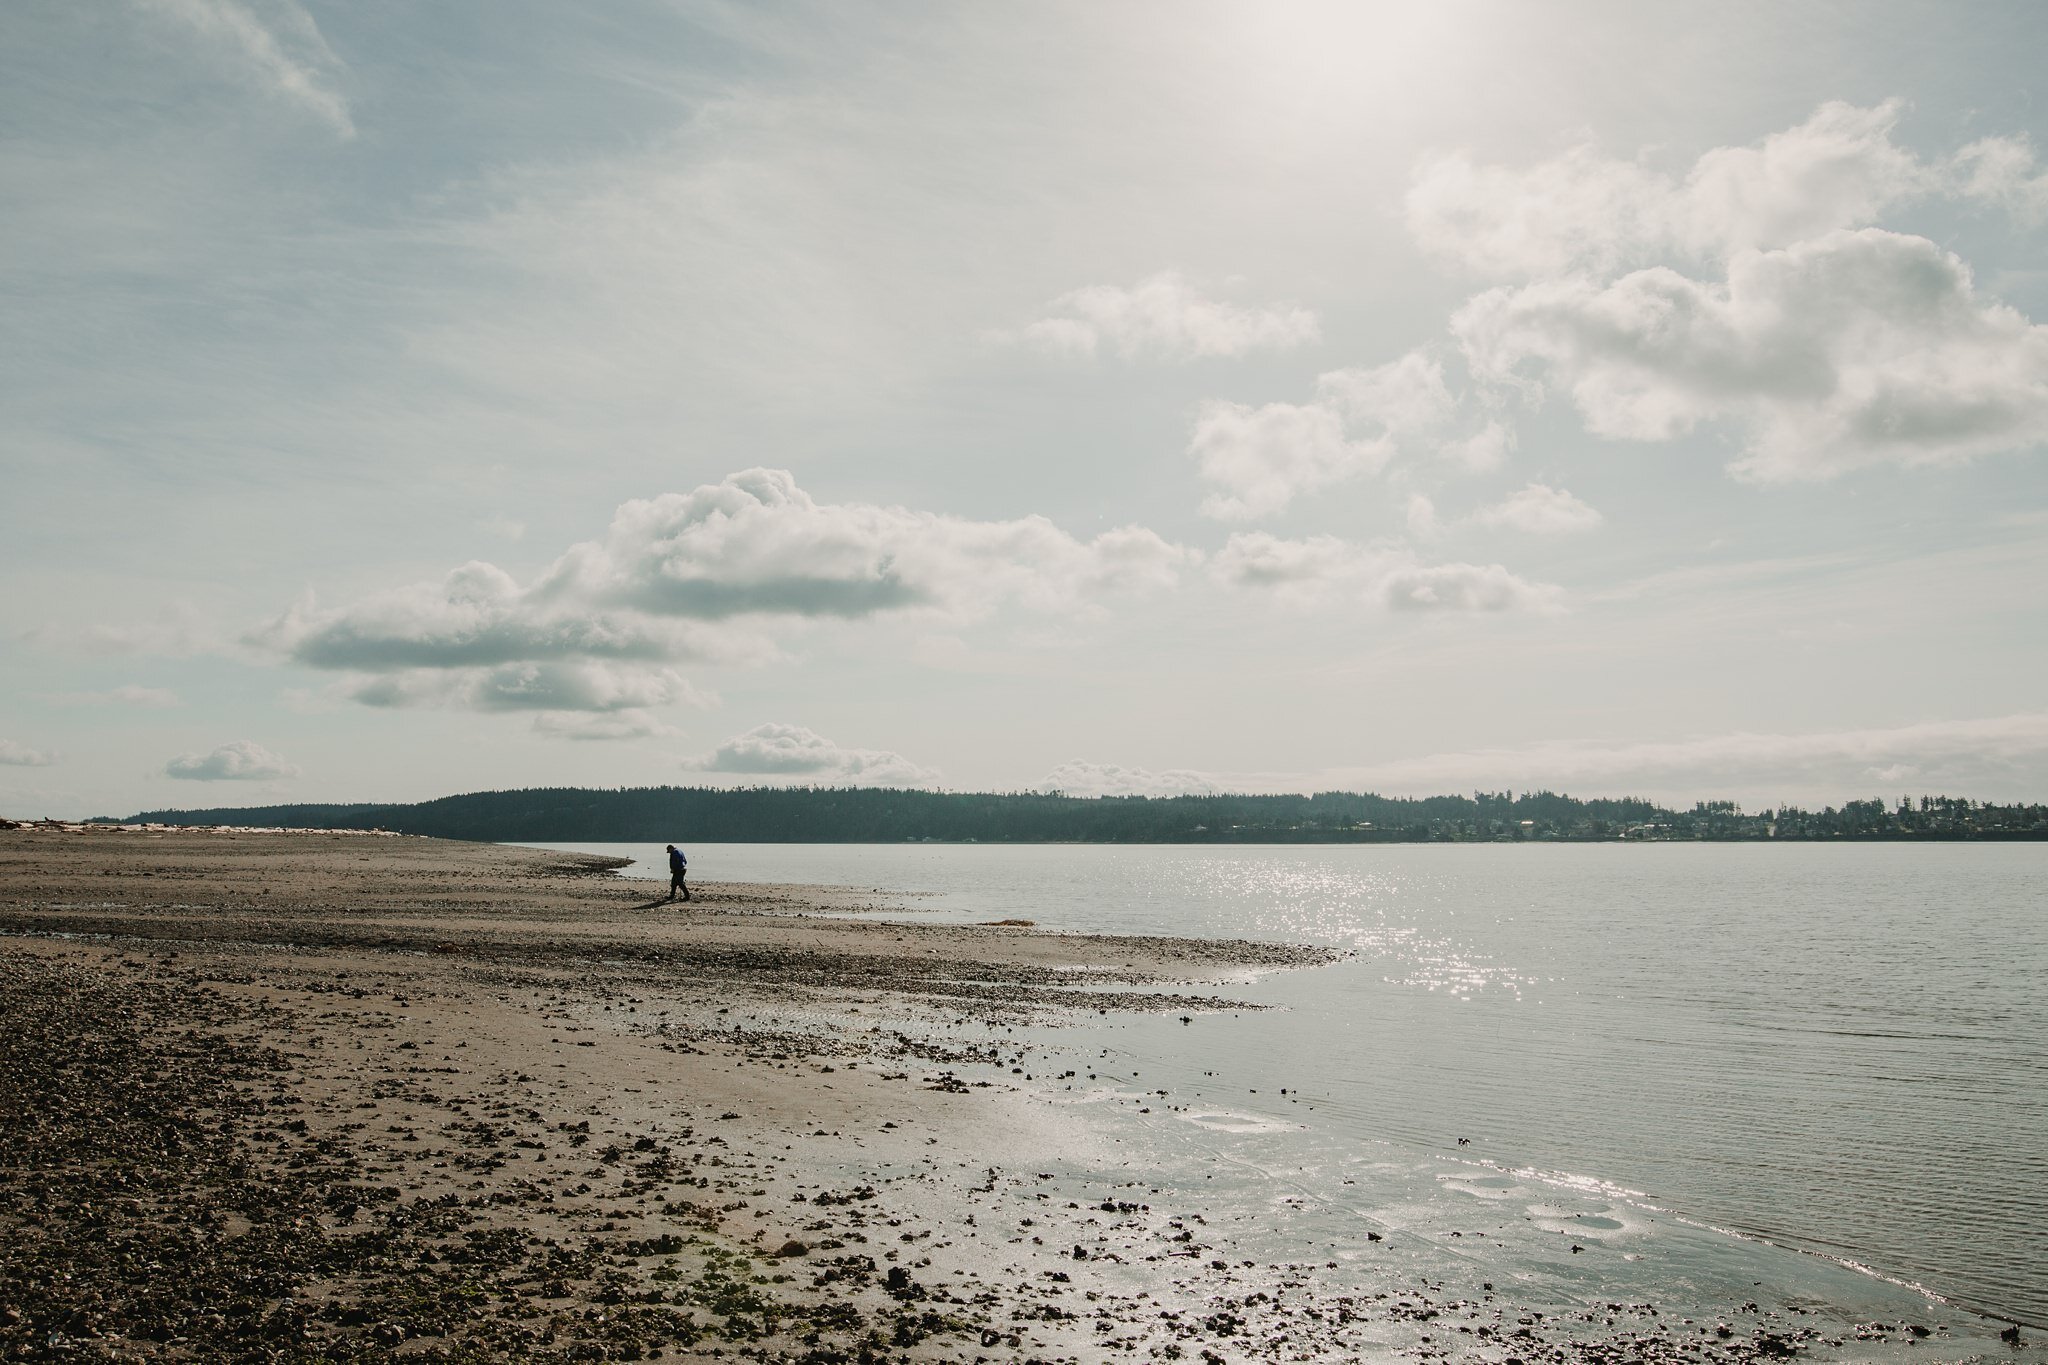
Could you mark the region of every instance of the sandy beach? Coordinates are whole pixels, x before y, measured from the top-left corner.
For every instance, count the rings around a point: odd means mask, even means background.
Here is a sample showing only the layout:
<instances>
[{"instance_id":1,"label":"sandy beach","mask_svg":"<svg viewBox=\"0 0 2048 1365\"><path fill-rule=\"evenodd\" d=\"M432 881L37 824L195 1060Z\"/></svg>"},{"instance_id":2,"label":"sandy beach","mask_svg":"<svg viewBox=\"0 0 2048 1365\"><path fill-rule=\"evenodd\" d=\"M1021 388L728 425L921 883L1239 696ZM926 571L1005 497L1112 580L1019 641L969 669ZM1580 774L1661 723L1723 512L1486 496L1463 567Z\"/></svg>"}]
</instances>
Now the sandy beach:
<instances>
[{"instance_id":1,"label":"sandy beach","mask_svg":"<svg viewBox=\"0 0 2048 1365\"><path fill-rule=\"evenodd\" d=\"M1818 1345L1816 1330L1763 1313L1698 1324L1619 1302L1567 1318L1496 1299L1490 1288L1390 1282L1368 1294L1322 1282L1337 1261L1252 1262L1194 1206L1170 1204L1126 1174L1110 1136L1062 1099L1095 1078L1041 1063L1006 1030L1111 1011L1242 1010L1214 989L1257 972L1314 968L1327 951L1270 944L1048 934L1027 925L962 927L843 917L876 901L846 889L705 885L688 905L649 902L652 884L612 878L610 859L374 834L45 830L0 831L0 1358L439 1359L725 1358L792 1361L1453 1358L1508 1365L1531 1360L1750 1359Z\"/></svg>"}]
</instances>

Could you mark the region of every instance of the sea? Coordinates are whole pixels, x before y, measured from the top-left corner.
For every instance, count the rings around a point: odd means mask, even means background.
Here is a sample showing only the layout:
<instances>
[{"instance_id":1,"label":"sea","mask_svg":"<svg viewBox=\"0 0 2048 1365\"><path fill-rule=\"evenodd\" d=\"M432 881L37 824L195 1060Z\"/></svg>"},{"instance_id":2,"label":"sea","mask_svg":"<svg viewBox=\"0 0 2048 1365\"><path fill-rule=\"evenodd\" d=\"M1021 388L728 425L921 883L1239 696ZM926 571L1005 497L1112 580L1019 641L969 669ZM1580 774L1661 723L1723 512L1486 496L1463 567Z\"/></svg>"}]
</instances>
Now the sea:
<instances>
[{"instance_id":1,"label":"sea","mask_svg":"<svg viewBox=\"0 0 2048 1365\"><path fill-rule=\"evenodd\" d=\"M1244 1008L1199 1014L1114 1015L1033 1038L1037 1071L1091 1076L1070 1098L1127 1127L1151 1177L1196 1182L1238 1224L1249 1255L1320 1254L1367 1233L1415 1274L1482 1273L1516 1286L1531 1301L1811 1305L1854 1320L1939 1322L1979 1313L2048 1329L2048 845L1658 844L1283 846L691 844L693 881L825 884L881 894L882 916L966 922L1028 918L1046 930L1275 940L1332 945L1348 955L1327 968L1260 975L1206 991ZM623 874L667 880L658 846L552 845L637 859Z\"/></svg>"}]
</instances>

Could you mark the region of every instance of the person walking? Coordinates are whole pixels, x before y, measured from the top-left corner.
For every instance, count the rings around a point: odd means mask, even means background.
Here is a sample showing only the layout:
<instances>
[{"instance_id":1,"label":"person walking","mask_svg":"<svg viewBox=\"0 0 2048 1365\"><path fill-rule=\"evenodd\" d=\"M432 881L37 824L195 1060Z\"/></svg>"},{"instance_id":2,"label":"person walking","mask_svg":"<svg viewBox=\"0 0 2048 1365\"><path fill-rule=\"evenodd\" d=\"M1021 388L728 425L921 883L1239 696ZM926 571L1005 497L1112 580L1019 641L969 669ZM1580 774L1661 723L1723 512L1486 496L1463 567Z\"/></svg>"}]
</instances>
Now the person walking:
<instances>
[{"instance_id":1,"label":"person walking","mask_svg":"<svg viewBox=\"0 0 2048 1365\"><path fill-rule=\"evenodd\" d=\"M681 899L686 902L691 899L686 883L687 867L687 860L683 852L671 843L666 847L671 875L671 884L668 900L672 902L677 899L677 893L681 892Z\"/></svg>"}]
</instances>

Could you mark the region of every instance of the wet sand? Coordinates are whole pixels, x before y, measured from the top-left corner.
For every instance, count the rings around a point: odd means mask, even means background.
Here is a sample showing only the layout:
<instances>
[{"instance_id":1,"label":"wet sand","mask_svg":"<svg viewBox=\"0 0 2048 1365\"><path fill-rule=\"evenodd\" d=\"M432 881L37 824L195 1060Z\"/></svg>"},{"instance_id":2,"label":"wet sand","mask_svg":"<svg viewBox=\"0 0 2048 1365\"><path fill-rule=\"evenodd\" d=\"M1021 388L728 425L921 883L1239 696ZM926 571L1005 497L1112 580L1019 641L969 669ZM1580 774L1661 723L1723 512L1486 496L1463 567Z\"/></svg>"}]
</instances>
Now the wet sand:
<instances>
[{"instance_id":1,"label":"wet sand","mask_svg":"<svg viewBox=\"0 0 2048 1365\"><path fill-rule=\"evenodd\" d=\"M0 1359L551 1359L732 1358L788 1361L1449 1358L1488 1362L1755 1359L1822 1344L1819 1331L1760 1310L1699 1324L1619 1302L1569 1320L1495 1299L1490 1287L1325 1281L1337 1262L1257 1263L1237 1256L1202 1214L1124 1175L1113 1135L1056 1099L1081 1081L1038 1065L1006 1030L1110 1011L1244 1009L1212 993L1219 982L1326 961L1321 949L831 918L868 901L820 888L704 886L689 905L656 904L597 856L368 835L0 830Z\"/></svg>"}]
</instances>

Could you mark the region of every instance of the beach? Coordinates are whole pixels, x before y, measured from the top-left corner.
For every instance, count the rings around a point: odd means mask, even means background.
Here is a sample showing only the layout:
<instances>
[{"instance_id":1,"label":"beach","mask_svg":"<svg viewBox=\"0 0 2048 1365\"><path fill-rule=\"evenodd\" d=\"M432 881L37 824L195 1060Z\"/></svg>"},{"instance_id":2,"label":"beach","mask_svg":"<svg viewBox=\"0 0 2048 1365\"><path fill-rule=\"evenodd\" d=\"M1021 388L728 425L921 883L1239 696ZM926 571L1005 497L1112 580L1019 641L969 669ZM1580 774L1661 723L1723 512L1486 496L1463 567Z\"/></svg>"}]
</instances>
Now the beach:
<instances>
[{"instance_id":1,"label":"beach","mask_svg":"<svg viewBox=\"0 0 2048 1365\"><path fill-rule=\"evenodd\" d=\"M849 917L880 904L880 891L711 883L671 905L600 856L375 834L52 828L0 831L0 1358L246 1358L936 1360L1260 1359L1737 1360L1849 1349L1860 1357L1943 1345L1940 1325L1872 1323L1854 1333L1773 1304L1730 1304L1701 1321L1643 1302L1597 1302L1565 1310L1389 1268L1375 1282L1347 1250L1252 1258L1195 1198L1147 1184L1116 1130L1069 1100L1096 1078L1017 1037L1118 1011L1185 1019L1247 1009L1224 985L1330 963L1333 949L1286 943L1047 933L1030 924L944 924ZM1125 1084L1119 1104L1170 1110L1178 1097Z\"/></svg>"}]
</instances>

